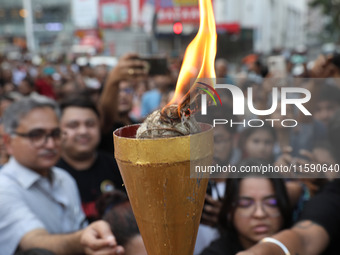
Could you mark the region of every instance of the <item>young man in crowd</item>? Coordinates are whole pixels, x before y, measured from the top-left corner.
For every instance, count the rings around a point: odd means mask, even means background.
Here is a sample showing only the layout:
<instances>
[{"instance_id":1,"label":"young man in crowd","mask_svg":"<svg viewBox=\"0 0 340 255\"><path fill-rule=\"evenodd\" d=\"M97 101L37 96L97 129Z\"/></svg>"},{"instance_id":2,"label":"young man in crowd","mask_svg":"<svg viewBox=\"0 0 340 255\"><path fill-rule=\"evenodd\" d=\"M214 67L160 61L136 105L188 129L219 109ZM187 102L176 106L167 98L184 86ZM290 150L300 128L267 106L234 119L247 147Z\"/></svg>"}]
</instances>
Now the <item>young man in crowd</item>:
<instances>
[{"instance_id":1,"label":"young man in crowd","mask_svg":"<svg viewBox=\"0 0 340 255\"><path fill-rule=\"evenodd\" d=\"M99 254L119 254L123 252L123 248L117 245L107 223L98 221L86 227L86 220L82 211L76 184L72 177L67 173L59 168L53 167L59 158L61 133L59 126L58 109L54 102L48 99L35 99L27 98L14 103L6 110L3 119L5 133L5 141L7 149L11 157L9 161L0 172L0 240L1 254L12 255L17 251L38 248L47 249L57 254Z\"/></svg>"},{"instance_id":2,"label":"young man in crowd","mask_svg":"<svg viewBox=\"0 0 340 255\"><path fill-rule=\"evenodd\" d=\"M97 212L95 202L101 194L112 191L116 189L124 190L123 183L119 170L113 155L108 153L96 150L100 140L100 120L99 113L95 105L89 98L81 97L70 98L61 103L61 117L60 122L62 133L61 158L57 164L57 166L65 170L73 176L77 183L81 198L83 209L89 221L97 219Z\"/></svg>"}]
</instances>

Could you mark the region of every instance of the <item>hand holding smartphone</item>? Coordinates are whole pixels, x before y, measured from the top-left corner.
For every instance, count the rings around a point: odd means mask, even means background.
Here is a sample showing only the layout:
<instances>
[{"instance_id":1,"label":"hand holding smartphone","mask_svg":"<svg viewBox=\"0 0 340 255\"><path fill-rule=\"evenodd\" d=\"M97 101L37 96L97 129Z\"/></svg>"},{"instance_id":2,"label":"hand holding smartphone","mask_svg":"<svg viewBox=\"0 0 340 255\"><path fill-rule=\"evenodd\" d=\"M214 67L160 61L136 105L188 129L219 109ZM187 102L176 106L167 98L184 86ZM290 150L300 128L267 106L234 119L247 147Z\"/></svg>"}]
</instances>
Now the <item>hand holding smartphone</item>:
<instances>
[{"instance_id":1,"label":"hand holding smartphone","mask_svg":"<svg viewBox=\"0 0 340 255\"><path fill-rule=\"evenodd\" d=\"M150 76L157 75L165 75L169 73L168 63L166 58L165 57L153 56L151 57L141 57L140 60L145 61L147 64L146 69L147 67L147 71Z\"/></svg>"}]
</instances>

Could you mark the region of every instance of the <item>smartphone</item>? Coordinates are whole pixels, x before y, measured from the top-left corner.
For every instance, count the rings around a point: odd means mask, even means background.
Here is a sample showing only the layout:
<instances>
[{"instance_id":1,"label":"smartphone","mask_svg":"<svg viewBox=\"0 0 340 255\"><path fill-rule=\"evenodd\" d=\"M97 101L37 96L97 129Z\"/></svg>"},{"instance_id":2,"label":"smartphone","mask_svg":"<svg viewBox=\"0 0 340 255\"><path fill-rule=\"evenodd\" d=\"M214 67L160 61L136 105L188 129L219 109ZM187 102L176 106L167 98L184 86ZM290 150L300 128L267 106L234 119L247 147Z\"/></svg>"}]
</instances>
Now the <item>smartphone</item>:
<instances>
[{"instance_id":1,"label":"smartphone","mask_svg":"<svg viewBox=\"0 0 340 255\"><path fill-rule=\"evenodd\" d=\"M150 76L157 75L165 75L169 73L167 58L163 57L160 57L154 56L152 57L141 57L140 59L148 63L147 66L148 73Z\"/></svg>"},{"instance_id":2,"label":"smartphone","mask_svg":"<svg viewBox=\"0 0 340 255\"><path fill-rule=\"evenodd\" d=\"M269 56L267 60L268 70L273 76L274 77L284 78L286 75L287 74L286 63L284 56Z\"/></svg>"}]
</instances>

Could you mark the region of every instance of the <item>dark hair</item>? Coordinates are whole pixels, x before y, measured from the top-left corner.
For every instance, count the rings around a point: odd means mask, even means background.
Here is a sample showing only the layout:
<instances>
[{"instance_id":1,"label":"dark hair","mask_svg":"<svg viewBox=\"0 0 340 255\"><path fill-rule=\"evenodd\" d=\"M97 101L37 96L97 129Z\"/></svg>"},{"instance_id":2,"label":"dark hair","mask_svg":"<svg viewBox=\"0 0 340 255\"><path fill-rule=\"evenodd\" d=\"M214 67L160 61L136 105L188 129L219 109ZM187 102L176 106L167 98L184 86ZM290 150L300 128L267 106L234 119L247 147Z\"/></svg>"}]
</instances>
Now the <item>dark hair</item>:
<instances>
[{"instance_id":1,"label":"dark hair","mask_svg":"<svg viewBox=\"0 0 340 255\"><path fill-rule=\"evenodd\" d=\"M84 65L78 65L79 67L79 72L81 73L88 68L92 69L91 68L91 67L89 63L88 63Z\"/></svg>"},{"instance_id":2,"label":"dark hair","mask_svg":"<svg viewBox=\"0 0 340 255\"><path fill-rule=\"evenodd\" d=\"M24 77L26 78L22 79L22 82L26 82L31 88L34 88L35 85L32 79L28 77Z\"/></svg>"},{"instance_id":3,"label":"dark hair","mask_svg":"<svg viewBox=\"0 0 340 255\"><path fill-rule=\"evenodd\" d=\"M126 194L117 190L112 192L104 194L96 203L97 209L103 220L107 221L110 225L111 229L115 236L118 244L124 246L134 237L140 234L137 223L132 210L130 203Z\"/></svg>"},{"instance_id":4,"label":"dark hair","mask_svg":"<svg viewBox=\"0 0 340 255\"><path fill-rule=\"evenodd\" d=\"M339 69L340 69L340 54L336 52L336 54L335 52L332 59L332 63Z\"/></svg>"},{"instance_id":5,"label":"dark hair","mask_svg":"<svg viewBox=\"0 0 340 255\"><path fill-rule=\"evenodd\" d=\"M238 178L228 178L226 182L226 190L221 209L219 216L219 224L222 230L227 230L236 232L232 221L236 207L237 202L239 198L240 183L243 179L252 177L259 178L267 178L271 183L273 187L278 204L279 210L283 219L282 229L289 227L291 224L291 216L292 216L290 203L285 184L283 179L277 178L270 178L266 175L251 173L243 173L242 177ZM264 161L256 159L246 159L239 164L238 168L242 166L259 166L266 163Z\"/></svg>"},{"instance_id":6,"label":"dark hair","mask_svg":"<svg viewBox=\"0 0 340 255\"><path fill-rule=\"evenodd\" d=\"M28 97L29 98L24 98L11 104L5 111L3 117L3 121L5 132L8 134L14 134L22 119L32 111L32 110L40 108L48 107L52 109L59 118L60 114L60 110L58 106L55 101L49 98L41 96L41 97L32 98Z\"/></svg>"},{"instance_id":7,"label":"dark hair","mask_svg":"<svg viewBox=\"0 0 340 255\"><path fill-rule=\"evenodd\" d=\"M77 95L79 96L73 96L69 97L64 100L60 102L61 115L63 115L65 109L69 107L76 107L88 109L92 110L98 117L99 119L100 115L100 114L94 102L89 97L81 96Z\"/></svg>"}]
</instances>

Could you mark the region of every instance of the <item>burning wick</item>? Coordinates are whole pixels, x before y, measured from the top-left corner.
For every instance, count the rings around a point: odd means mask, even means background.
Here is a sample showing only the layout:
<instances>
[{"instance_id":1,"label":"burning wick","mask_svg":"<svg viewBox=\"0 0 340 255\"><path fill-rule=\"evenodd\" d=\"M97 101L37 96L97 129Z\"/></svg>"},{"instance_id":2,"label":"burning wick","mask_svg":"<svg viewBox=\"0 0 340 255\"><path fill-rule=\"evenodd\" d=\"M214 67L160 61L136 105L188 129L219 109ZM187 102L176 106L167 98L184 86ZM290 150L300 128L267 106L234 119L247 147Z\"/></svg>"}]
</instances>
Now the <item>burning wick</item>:
<instances>
[{"instance_id":1,"label":"burning wick","mask_svg":"<svg viewBox=\"0 0 340 255\"><path fill-rule=\"evenodd\" d=\"M198 83L203 85L207 85L206 84L198 82L192 88L182 99L180 105L170 105L166 106L162 109L157 110L150 114L143 123L137 131L136 138L159 138L181 136L198 133L201 131L198 122L195 120L194 115L196 112L200 110L200 98L199 96L202 92L198 89L199 87Z\"/></svg>"},{"instance_id":2,"label":"burning wick","mask_svg":"<svg viewBox=\"0 0 340 255\"><path fill-rule=\"evenodd\" d=\"M147 118L139 128L136 136L138 138L162 138L169 137L182 136L200 132L200 128L197 122L193 116L188 118L183 115L181 119L172 119L162 114L162 110L157 110L150 114ZM172 113L177 113L177 105L168 106L166 110Z\"/></svg>"}]
</instances>

